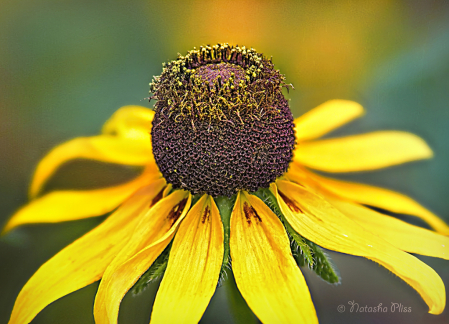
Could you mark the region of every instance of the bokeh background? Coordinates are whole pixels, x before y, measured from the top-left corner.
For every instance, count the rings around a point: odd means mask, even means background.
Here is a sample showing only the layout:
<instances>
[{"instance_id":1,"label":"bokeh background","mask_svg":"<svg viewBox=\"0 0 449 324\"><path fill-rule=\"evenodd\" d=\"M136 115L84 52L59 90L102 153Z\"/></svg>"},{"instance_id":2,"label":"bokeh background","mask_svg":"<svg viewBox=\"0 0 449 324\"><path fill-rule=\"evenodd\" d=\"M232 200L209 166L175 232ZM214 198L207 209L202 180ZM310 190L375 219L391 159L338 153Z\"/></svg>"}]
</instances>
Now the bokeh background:
<instances>
[{"instance_id":1,"label":"bokeh background","mask_svg":"<svg viewBox=\"0 0 449 324\"><path fill-rule=\"evenodd\" d=\"M2 0L0 15L0 227L10 215L27 201L27 189L34 167L50 148L73 137L97 133L106 119L120 106L134 104L152 107L145 99L151 77L161 73L161 63L196 46L210 43L225 42L253 47L270 57L296 89L288 94L295 118L328 99L338 98L356 100L367 109L365 117L332 134L336 136L386 129L410 131L424 138L434 150L436 158L378 171L339 176L343 178L374 184L407 193L449 222L449 2L424 0L328 1L144 1ZM427 306L413 289L385 269L365 259L329 252L342 275L342 285L328 285L308 270L304 271L321 323L449 323L449 311L437 316L427 314ZM15 299L21 288L39 266L64 247L103 220L98 218L59 224L24 226L0 238L0 323L7 323ZM102 164L74 162L62 167L47 188L91 188L122 182L133 176L137 170ZM36 317L33 323L93 323L92 306L97 284L93 284L51 304ZM122 304L120 323L147 323L158 282L138 296L126 296ZM232 323L246 318L243 313L237 317L225 285L214 296L202 320L206 323ZM393 301L412 308L412 313L350 313L348 301L354 301L363 306L390 306ZM418 257L436 270L449 287L449 261L425 257ZM347 311L339 314L336 307L342 303ZM413 218L402 218L419 224Z\"/></svg>"}]
</instances>

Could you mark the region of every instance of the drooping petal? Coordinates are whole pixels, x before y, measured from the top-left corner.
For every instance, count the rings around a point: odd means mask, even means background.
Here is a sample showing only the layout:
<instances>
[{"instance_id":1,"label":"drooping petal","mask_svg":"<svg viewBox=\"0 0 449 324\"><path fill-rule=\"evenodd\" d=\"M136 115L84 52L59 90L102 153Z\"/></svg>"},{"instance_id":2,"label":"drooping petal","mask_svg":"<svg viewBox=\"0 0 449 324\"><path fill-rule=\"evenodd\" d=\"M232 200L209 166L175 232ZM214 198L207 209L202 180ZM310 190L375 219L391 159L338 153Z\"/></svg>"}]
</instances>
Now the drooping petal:
<instances>
[{"instance_id":1,"label":"drooping petal","mask_svg":"<svg viewBox=\"0 0 449 324\"><path fill-rule=\"evenodd\" d=\"M9 324L16 324L28 323L46 306L59 298L99 280L102 276L106 268L117 254L123 247L136 226L137 220L136 215L139 211L150 203L163 188L165 180L158 180L151 185L141 188L123 204L120 208L94 229L65 248L44 264L37 271L24 287L17 298Z\"/></svg>"},{"instance_id":2,"label":"drooping petal","mask_svg":"<svg viewBox=\"0 0 449 324\"><path fill-rule=\"evenodd\" d=\"M154 181L159 177L158 173L144 172L143 174L131 181L117 186L101 189L78 191L54 191L33 200L15 213L8 222L3 230L4 233L20 225L34 223L53 223L65 221L75 220L102 215L113 210L128 197L139 188L148 184Z\"/></svg>"},{"instance_id":3,"label":"drooping petal","mask_svg":"<svg viewBox=\"0 0 449 324\"><path fill-rule=\"evenodd\" d=\"M114 113L108 121L104 125L102 129L103 134L116 135L129 138L138 139L148 139L148 135L151 131L152 121L154 116L154 112L146 107L130 105L122 107Z\"/></svg>"},{"instance_id":4,"label":"drooping petal","mask_svg":"<svg viewBox=\"0 0 449 324\"><path fill-rule=\"evenodd\" d=\"M295 120L295 128L296 138L298 142L318 138L364 114L363 106L355 102L346 100L329 100L301 116Z\"/></svg>"},{"instance_id":5,"label":"drooping petal","mask_svg":"<svg viewBox=\"0 0 449 324\"><path fill-rule=\"evenodd\" d=\"M277 199L281 209L286 219L295 230L306 238L325 248L344 253L365 257L377 262L391 271L412 286L422 297L429 307L429 313L440 314L444 309L446 300L444 284L436 272L431 268L413 256L400 250L357 224L344 215L322 198L316 195L299 185L285 181L277 181L271 188Z\"/></svg>"},{"instance_id":6,"label":"drooping petal","mask_svg":"<svg viewBox=\"0 0 449 324\"><path fill-rule=\"evenodd\" d=\"M187 191L178 190L162 199L147 211L142 212L138 215L139 221L132 236L108 267L105 272L99 286L95 301L94 310L95 320L97 324L108 323L117 323L118 314L121 301L126 293L150 266L171 241L179 224L186 214L190 207L191 199L191 195Z\"/></svg>"},{"instance_id":7,"label":"drooping petal","mask_svg":"<svg viewBox=\"0 0 449 324\"><path fill-rule=\"evenodd\" d=\"M358 203L380 208L396 213L406 214L419 217L427 223L438 232L445 235L449 235L449 226L437 216L422 206L412 199L402 194L386 189L363 184L349 182L322 177L315 174L309 173L309 176L313 178L321 187L335 195Z\"/></svg>"},{"instance_id":8,"label":"drooping petal","mask_svg":"<svg viewBox=\"0 0 449 324\"><path fill-rule=\"evenodd\" d=\"M213 199L209 195L204 195L189 212L176 233L171 250L167 268L157 294L153 307L151 318L151 323L198 323L208 304L216 288L223 260L224 246L224 240L223 227L218 209Z\"/></svg>"},{"instance_id":9,"label":"drooping petal","mask_svg":"<svg viewBox=\"0 0 449 324\"><path fill-rule=\"evenodd\" d=\"M317 318L307 285L302 274L292 256L288 238L284 228L277 216L258 198L247 193L239 192L231 217L230 245L233 271L237 286L251 309L263 323L318 323Z\"/></svg>"},{"instance_id":10,"label":"drooping petal","mask_svg":"<svg viewBox=\"0 0 449 324\"><path fill-rule=\"evenodd\" d=\"M59 167L67 161L79 158L97 160L97 161L138 166L143 166L154 162L151 144L150 135L145 139L132 139L106 135L99 135L101 136L83 137L76 138L53 148L39 163L35 172L30 188L30 196L35 197L39 192L46 181L55 171Z\"/></svg>"},{"instance_id":11,"label":"drooping petal","mask_svg":"<svg viewBox=\"0 0 449 324\"><path fill-rule=\"evenodd\" d=\"M311 168L328 172L351 172L373 170L416 160L424 159L432 157L433 153L426 143L419 137L410 133L395 131L379 131L365 134L301 143L296 147L295 152L294 161Z\"/></svg>"},{"instance_id":12,"label":"drooping petal","mask_svg":"<svg viewBox=\"0 0 449 324\"><path fill-rule=\"evenodd\" d=\"M334 206L347 216L372 233L378 236L402 250L413 253L446 259L449 260L449 237L445 236L423 228L409 224L396 218L381 214L364 206L353 203L342 201L336 199L331 201Z\"/></svg>"}]
</instances>

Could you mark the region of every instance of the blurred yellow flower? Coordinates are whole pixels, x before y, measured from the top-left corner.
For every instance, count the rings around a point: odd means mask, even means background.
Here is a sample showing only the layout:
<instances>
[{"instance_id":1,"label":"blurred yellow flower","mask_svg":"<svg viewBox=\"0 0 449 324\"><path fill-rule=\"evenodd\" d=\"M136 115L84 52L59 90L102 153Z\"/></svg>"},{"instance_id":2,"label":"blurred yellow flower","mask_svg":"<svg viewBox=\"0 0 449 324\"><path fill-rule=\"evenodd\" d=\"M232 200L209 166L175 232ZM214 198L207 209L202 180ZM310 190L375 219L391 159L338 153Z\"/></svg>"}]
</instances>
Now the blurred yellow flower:
<instances>
[{"instance_id":1,"label":"blurred yellow flower","mask_svg":"<svg viewBox=\"0 0 449 324\"><path fill-rule=\"evenodd\" d=\"M449 227L435 215L407 196L385 189L327 178L315 173L310 169L335 173L373 170L433 156L425 141L412 134L398 131L382 131L338 138L319 139L324 135L362 115L364 109L356 102L332 99L291 122L288 111L280 123L275 111L268 120L258 111L246 119L243 114L215 122L197 120L174 131L169 121L186 116L172 116L174 103L161 95L162 91L183 91L191 78L174 78L179 87L164 88L165 76L171 73L190 73L199 87L209 88L211 98L223 88L222 99L235 86L245 94L254 94L252 86L274 71L260 71L239 81L240 67L247 71L254 63L241 63L261 58L249 50L238 49L243 58L228 56L225 47L220 57L209 48L201 60L194 50L177 61L187 65L185 71L173 62L154 83L157 100L155 111L139 106L123 106L105 123L101 135L77 138L56 147L39 163L30 187L31 201L11 218L3 231L8 231L22 224L68 221L112 213L103 223L68 246L40 267L18 295L9 323L28 323L46 306L59 298L101 279L95 301L94 314L97 323L117 323L120 301L172 241L167 267L153 306L151 323L195 323L199 321L216 289L222 267L230 255L233 273L239 290L253 312L263 323L317 323L318 319L305 280L293 256L289 240L295 239L305 254L311 241L327 249L371 259L388 269L412 286L423 298L432 314L440 314L445 308L445 287L435 271L409 253L413 253L449 259ZM39 196L44 184L64 162L77 158L144 167L142 174L128 183L108 188L82 191L55 191ZM226 175L224 179L236 186L222 188L222 182L196 183L196 177L210 176L221 177L221 165L211 170L197 166L218 161L229 162L228 146L235 150L245 146L240 137L250 119L258 133L256 137L247 136L261 147L249 155L245 150L230 163L262 163L269 177L276 176L268 188L261 175L259 189L254 191L254 179L244 178L250 169ZM291 155L282 151L290 167L277 175L266 167L270 156L262 154L265 146L284 139L293 133L296 145ZM427 230L373 210L367 206L420 217L435 230ZM231 133L236 130L236 143L227 142L216 152L206 145L219 143L213 132L224 135L217 124ZM195 139L205 126L207 137L191 145L191 138L183 137L172 143L171 139L187 129ZM265 88L273 92L281 111L285 101L278 97L280 87ZM186 160L180 164L184 150L173 157L169 153L180 148L189 150ZM255 126L259 121L270 128L267 134ZM273 170L285 160L276 155ZM231 202L228 218L222 200ZM193 159L197 169L182 168ZM187 64L196 57L199 64ZM245 126L237 126L238 116ZM317 260L310 259L309 267ZM288 141L281 144L289 148Z\"/></svg>"}]
</instances>

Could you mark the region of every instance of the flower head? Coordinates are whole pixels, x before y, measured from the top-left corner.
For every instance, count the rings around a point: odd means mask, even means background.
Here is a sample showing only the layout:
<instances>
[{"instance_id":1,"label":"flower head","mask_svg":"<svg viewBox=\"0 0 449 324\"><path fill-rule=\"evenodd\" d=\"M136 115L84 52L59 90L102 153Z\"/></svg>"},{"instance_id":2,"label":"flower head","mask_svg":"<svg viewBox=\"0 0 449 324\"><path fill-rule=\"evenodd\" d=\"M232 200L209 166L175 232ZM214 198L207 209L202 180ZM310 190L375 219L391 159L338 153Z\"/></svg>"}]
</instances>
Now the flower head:
<instances>
[{"instance_id":1,"label":"flower head","mask_svg":"<svg viewBox=\"0 0 449 324\"><path fill-rule=\"evenodd\" d=\"M54 222L97 216L113 211L103 223L64 249L42 266L20 292L12 313L10 323L29 323L46 305L101 278L94 306L96 323L116 323L121 300L130 289L138 289L157 276L164 274L152 311L151 323L198 323L215 291L222 272L228 267L232 270L239 290L253 312L263 323L319 322L300 266L307 265L326 281L334 283L341 281L320 246L335 251L368 258L384 266L412 286L426 302L432 315L441 313L445 306L445 293L443 281L432 269L409 253L414 253L449 259L449 227L435 215L408 197L385 189L327 178L315 173L311 169L329 172L350 172L376 169L432 156L432 152L423 140L409 133L394 131L375 132L356 136L319 140L321 136L361 115L364 109L356 103L343 100L329 101L293 121L287 102L282 93L284 78L268 59L251 49L220 44L196 49L166 65L161 75L151 83L152 98L157 100L153 111L143 107L129 106L119 109L104 126L102 135L74 139L55 148L39 163L30 188L31 201L14 215L6 226L5 231L25 223ZM115 187L85 191L57 191L38 196L44 184L60 165L75 157L144 167L141 175L129 182ZM376 211L367 206L420 217L434 229L429 231Z\"/></svg>"},{"instance_id":2,"label":"flower head","mask_svg":"<svg viewBox=\"0 0 449 324\"><path fill-rule=\"evenodd\" d=\"M262 187L268 188L269 184L287 171L292 155L295 141L292 116L287 101L283 96L284 76L274 69L273 63L252 49L233 47L223 44L192 51L165 66L161 76L157 77L151 85L153 96L157 101L154 108L155 114L151 135L154 158L164 178L176 188L185 189L194 194L205 193L215 196L231 196L240 190L255 191Z\"/></svg>"}]
</instances>

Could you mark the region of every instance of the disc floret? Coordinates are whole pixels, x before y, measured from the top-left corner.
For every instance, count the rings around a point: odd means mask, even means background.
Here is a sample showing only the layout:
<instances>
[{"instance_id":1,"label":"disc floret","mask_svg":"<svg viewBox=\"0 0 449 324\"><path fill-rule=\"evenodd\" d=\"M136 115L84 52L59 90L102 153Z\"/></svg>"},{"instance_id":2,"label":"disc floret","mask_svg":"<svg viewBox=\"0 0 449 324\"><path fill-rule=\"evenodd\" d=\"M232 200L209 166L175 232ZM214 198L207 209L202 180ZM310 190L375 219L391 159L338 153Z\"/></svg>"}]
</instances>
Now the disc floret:
<instances>
[{"instance_id":1,"label":"disc floret","mask_svg":"<svg viewBox=\"0 0 449 324\"><path fill-rule=\"evenodd\" d=\"M231 196L240 189L254 191L262 187L266 187L287 170L295 143L292 116L287 102L282 93L282 88L285 87L284 76L274 69L273 63L253 49L225 44L218 44L193 50L164 66L162 74L151 83L152 98L157 100L154 108L156 113L153 122L152 133L153 151L156 162L165 179L176 188L182 188L194 193L207 193L213 196Z\"/></svg>"}]
</instances>

